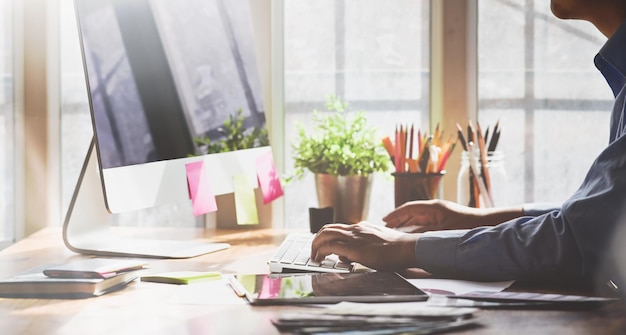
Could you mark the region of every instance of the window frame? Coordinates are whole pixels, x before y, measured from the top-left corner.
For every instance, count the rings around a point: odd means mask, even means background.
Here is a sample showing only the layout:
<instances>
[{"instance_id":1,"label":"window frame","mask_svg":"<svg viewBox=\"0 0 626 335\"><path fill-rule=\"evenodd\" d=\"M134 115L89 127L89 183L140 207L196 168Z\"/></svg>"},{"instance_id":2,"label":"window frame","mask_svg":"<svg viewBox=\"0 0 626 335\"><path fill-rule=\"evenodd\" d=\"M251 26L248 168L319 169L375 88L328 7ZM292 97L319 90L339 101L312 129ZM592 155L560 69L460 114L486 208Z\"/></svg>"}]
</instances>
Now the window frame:
<instances>
[{"instance_id":1,"label":"window frame","mask_svg":"<svg viewBox=\"0 0 626 335\"><path fill-rule=\"evenodd\" d=\"M432 130L439 122L443 129L449 129L454 132L457 120L477 120L478 112L478 99L477 82L478 66L477 62L478 44L478 0L431 0L431 100L430 121ZM451 201L456 201L456 195L457 183L456 178L461 166L461 150L455 150L446 164L446 173L453 178L443 178L442 198Z\"/></svg>"},{"instance_id":2,"label":"window frame","mask_svg":"<svg viewBox=\"0 0 626 335\"><path fill-rule=\"evenodd\" d=\"M28 2L14 1L14 56L15 142L16 150L14 159L15 163L15 241L46 227L59 226L61 221L60 155L60 89L59 78L60 68L59 5L58 0L29 0ZM32 204L36 204L37 210L33 210Z\"/></svg>"}]
</instances>

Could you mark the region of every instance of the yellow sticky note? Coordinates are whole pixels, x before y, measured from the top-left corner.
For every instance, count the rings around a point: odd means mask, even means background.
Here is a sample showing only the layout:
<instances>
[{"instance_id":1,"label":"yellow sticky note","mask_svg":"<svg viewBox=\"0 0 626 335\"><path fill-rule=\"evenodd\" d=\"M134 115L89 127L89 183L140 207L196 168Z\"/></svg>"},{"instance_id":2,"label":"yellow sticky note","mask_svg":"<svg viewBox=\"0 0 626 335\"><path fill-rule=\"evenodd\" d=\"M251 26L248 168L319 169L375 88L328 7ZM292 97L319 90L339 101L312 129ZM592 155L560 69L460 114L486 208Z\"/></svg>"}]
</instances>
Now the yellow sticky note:
<instances>
[{"instance_id":1,"label":"yellow sticky note","mask_svg":"<svg viewBox=\"0 0 626 335\"><path fill-rule=\"evenodd\" d=\"M188 271L175 271L173 272L168 272L151 275L142 276L140 281L163 283L183 285L201 281L213 280L217 280L221 279L221 274L218 272L210 272Z\"/></svg>"},{"instance_id":2,"label":"yellow sticky note","mask_svg":"<svg viewBox=\"0 0 626 335\"><path fill-rule=\"evenodd\" d=\"M254 274L239 274L238 276L237 274L237 279L240 283L246 290L248 292L254 292L256 287L256 280L257 276Z\"/></svg>"},{"instance_id":3,"label":"yellow sticky note","mask_svg":"<svg viewBox=\"0 0 626 335\"><path fill-rule=\"evenodd\" d=\"M237 224L240 225L252 225L259 224L258 214L256 204L254 189L244 175L233 175L235 205Z\"/></svg>"}]
</instances>

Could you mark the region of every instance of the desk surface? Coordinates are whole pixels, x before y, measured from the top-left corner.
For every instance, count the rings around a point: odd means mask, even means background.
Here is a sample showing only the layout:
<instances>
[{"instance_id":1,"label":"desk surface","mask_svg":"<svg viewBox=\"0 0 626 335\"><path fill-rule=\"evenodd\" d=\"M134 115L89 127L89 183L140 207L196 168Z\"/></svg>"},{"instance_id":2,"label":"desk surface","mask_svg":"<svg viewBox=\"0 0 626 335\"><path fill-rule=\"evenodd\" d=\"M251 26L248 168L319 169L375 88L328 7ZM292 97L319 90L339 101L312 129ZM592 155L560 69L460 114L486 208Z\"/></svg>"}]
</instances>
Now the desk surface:
<instances>
[{"instance_id":1,"label":"desk surface","mask_svg":"<svg viewBox=\"0 0 626 335\"><path fill-rule=\"evenodd\" d=\"M172 302L172 298L182 286L151 283L136 281L123 290L95 298L76 300L8 299L0 298L0 334L231 334L279 334L269 320L280 312L294 307L255 307L245 304L230 304L219 301L208 304L183 304ZM533 310L480 310L475 314L483 327L457 332L453 334L545 334L550 333L585 334L626 334L626 307L619 301L594 310L576 311ZM230 249L189 259L177 260L149 260L152 271L197 270L219 270L223 273L268 273L266 262L284 237L285 232L269 230L206 232L208 238L232 244ZM84 257L67 250L63 244L60 229L44 229L0 252L0 279L43 264L64 262L70 259ZM201 236L206 233L200 229L193 232L192 236Z\"/></svg>"}]
</instances>

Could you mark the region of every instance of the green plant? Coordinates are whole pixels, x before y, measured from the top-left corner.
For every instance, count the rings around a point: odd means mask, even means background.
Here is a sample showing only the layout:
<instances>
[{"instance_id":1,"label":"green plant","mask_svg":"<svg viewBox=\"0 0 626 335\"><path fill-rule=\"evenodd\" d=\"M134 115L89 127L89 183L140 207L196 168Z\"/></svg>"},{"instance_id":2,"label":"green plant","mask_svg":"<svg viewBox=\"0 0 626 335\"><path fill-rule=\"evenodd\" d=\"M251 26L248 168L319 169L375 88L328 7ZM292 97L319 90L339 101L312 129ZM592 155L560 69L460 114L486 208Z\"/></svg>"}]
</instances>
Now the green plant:
<instances>
[{"instance_id":1,"label":"green plant","mask_svg":"<svg viewBox=\"0 0 626 335\"><path fill-rule=\"evenodd\" d=\"M342 103L340 99L330 95L326 103L327 112L323 114L315 109L313 113L313 127L309 133L301 122L297 124L298 130L297 140L293 145L294 173L288 180L295 178L301 179L307 171L317 174L326 174L342 176L355 175L361 175L366 176L375 172L386 172L389 167L389 158L385 151L381 141L376 136L376 130L367 124L367 120L364 112L348 112L346 103Z\"/></svg>"},{"instance_id":2,"label":"green plant","mask_svg":"<svg viewBox=\"0 0 626 335\"><path fill-rule=\"evenodd\" d=\"M266 127L255 127L250 130L245 128L243 124L245 120L242 109L239 109L235 115L231 115L224 123L222 127L218 128L218 132L225 137L217 141L211 139L207 137L195 138L194 142L208 153L216 153L233 151L269 145L268 133Z\"/></svg>"}]
</instances>

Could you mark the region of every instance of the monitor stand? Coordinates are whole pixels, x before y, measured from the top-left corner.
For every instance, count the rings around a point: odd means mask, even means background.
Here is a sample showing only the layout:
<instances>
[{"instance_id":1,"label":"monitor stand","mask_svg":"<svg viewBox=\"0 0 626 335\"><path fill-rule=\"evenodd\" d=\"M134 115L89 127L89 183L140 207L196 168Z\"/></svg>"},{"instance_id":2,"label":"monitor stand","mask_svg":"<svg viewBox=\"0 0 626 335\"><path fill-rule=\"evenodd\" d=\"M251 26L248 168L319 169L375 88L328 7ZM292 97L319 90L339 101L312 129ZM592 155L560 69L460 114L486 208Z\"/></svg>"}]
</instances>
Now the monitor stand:
<instances>
[{"instance_id":1,"label":"monitor stand","mask_svg":"<svg viewBox=\"0 0 626 335\"><path fill-rule=\"evenodd\" d=\"M95 148L95 140L92 139L63 226L63 239L66 246L71 250L78 253L89 255L161 258L188 258L225 249L231 245L224 243L217 243L206 240L153 240L118 236L111 228L111 220L113 215L123 215L109 213L105 206L105 202Z\"/></svg>"}]
</instances>

